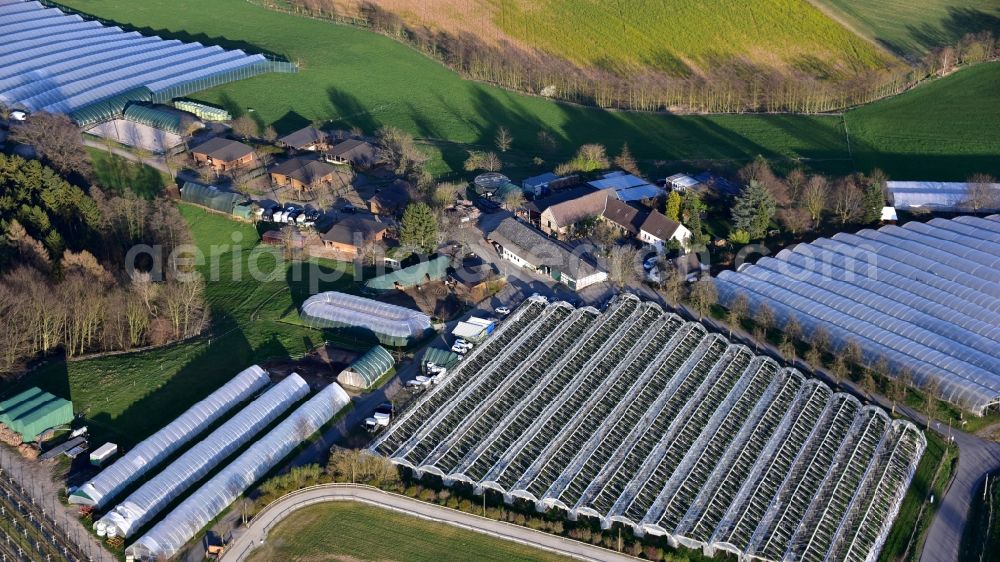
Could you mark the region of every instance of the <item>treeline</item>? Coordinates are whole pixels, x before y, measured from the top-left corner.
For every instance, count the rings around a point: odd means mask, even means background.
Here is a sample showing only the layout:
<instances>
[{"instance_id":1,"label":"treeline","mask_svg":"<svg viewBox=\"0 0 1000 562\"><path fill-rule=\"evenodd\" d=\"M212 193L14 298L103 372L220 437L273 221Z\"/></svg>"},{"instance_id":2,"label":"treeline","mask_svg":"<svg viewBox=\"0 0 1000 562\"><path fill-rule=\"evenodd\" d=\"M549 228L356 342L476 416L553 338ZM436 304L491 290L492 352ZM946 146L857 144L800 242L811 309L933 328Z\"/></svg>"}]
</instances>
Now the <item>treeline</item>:
<instances>
[{"instance_id":1,"label":"treeline","mask_svg":"<svg viewBox=\"0 0 1000 562\"><path fill-rule=\"evenodd\" d=\"M186 224L173 205L164 199L145 200L127 190L123 195L108 195L96 186L87 191L71 184L38 161L0 154L0 314L9 328L0 332L0 374L13 372L34 357L61 351L68 357L94 352L121 350L164 343L199 333L207 321L202 282L180 259L170 258L176 248L192 242ZM125 262L131 248L146 244L157 252L142 252L132 268Z\"/></svg>"},{"instance_id":2,"label":"treeline","mask_svg":"<svg viewBox=\"0 0 1000 562\"><path fill-rule=\"evenodd\" d=\"M902 92L929 76L946 74L957 66L1000 58L1000 43L990 31L966 35L955 45L943 47L928 54L923 60L909 68L867 70L843 79L819 77L800 70L781 71L756 65L744 59L734 58L711 65L701 75L673 76L651 69L623 75L599 68L584 68L564 59L534 50L529 51L511 44L489 45L470 32L456 35L408 23L400 16L371 3L365 3L356 9L337 6L336 0L289 0L280 6L272 0L257 0L269 8L293 12L363 27L406 43L471 79L490 83L506 88L598 107L647 111L673 111L717 113L778 112L812 113L832 111L866 103Z\"/></svg>"}]
</instances>

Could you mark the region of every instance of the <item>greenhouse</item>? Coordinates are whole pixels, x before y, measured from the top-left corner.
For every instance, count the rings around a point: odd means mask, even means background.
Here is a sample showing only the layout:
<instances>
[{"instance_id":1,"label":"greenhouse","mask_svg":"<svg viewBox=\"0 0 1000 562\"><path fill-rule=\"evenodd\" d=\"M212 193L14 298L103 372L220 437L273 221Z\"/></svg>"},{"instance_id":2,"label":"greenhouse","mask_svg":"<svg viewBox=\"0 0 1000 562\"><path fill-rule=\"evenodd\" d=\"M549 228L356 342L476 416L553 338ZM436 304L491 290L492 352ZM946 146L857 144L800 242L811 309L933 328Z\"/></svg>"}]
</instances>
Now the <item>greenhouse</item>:
<instances>
[{"instance_id":1,"label":"greenhouse","mask_svg":"<svg viewBox=\"0 0 1000 562\"><path fill-rule=\"evenodd\" d=\"M123 115L126 120L142 124L161 130L178 135L183 135L187 126L195 121L188 116L187 124L180 113L140 104L128 104L124 111Z\"/></svg>"},{"instance_id":2,"label":"greenhouse","mask_svg":"<svg viewBox=\"0 0 1000 562\"><path fill-rule=\"evenodd\" d=\"M80 487L68 497L70 503L88 505L101 508L132 483L136 481L205 430L234 407L245 401L269 384L268 374L256 365L243 371L206 398L194 405L165 427L137 445L117 461Z\"/></svg>"},{"instance_id":3,"label":"greenhouse","mask_svg":"<svg viewBox=\"0 0 1000 562\"><path fill-rule=\"evenodd\" d=\"M186 181L180 190L183 201L201 206L227 214L235 214L237 207L243 206L246 197L234 192L222 191L213 186L209 186L189 181Z\"/></svg>"},{"instance_id":4,"label":"greenhouse","mask_svg":"<svg viewBox=\"0 0 1000 562\"><path fill-rule=\"evenodd\" d=\"M354 362L338 375L337 379L340 383L354 388L369 389L381 377L390 371L393 367L395 362L391 354L383 346L375 346Z\"/></svg>"},{"instance_id":5,"label":"greenhouse","mask_svg":"<svg viewBox=\"0 0 1000 562\"><path fill-rule=\"evenodd\" d=\"M40 434L51 428L71 423L74 418L73 406L70 401L55 396L36 387L33 387L6 400L0 402L0 422L12 431L20 435L24 442L34 442Z\"/></svg>"},{"instance_id":6,"label":"greenhouse","mask_svg":"<svg viewBox=\"0 0 1000 562\"><path fill-rule=\"evenodd\" d=\"M734 553L742 559L872 559L880 550L925 447L924 435L908 421L891 420L887 414L778 364L653 304L628 295L615 298L605 312L532 298L518 308L484 344L474 349L441 383L432 387L373 443L370 450L418 472L501 492L508 501L518 498L532 502L540 509L559 507L571 517L594 517L605 529L619 522L642 534L663 535L671 545Z\"/></svg>"},{"instance_id":7,"label":"greenhouse","mask_svg":"<svg viewBox=\"0 0 1000 562\"><path fill-rule=\"evenodd\" d=\"M1000 400L1000 216L985 218L966 216L950 220L940 219L837 235L787 249L736 272L723 271L716 280L721 302L728 305L739 295L746 295L752 311L766 304L780 325L794 318L807 335L822 327L830 336L831 344L838 350L853 340L862 349L865 362L873 363L885 359L892 373L908 372L919 386L931 388L943 399L981 416Z\"/></svg>"},{"instance_id":8,"label":"greenhouse","mask_svg":"<svg viewBox=\"0 0 1000 562\"><path fill-rule=\"evenodd\" d=\"M226 50L218 46L206 46L129 32L53 8L47 8L35 0L0 4L0 26L4 31L4 41L0 42L0 102L14 109L72 114L81 126L92 124L102 115L106 118L120 116L125 104L113 104L112 108L120 107L117 115L108 115L108 105L101 111L86 111L89 107L141 87L150 94L144 101L164 102L171 98L272 71L295 72L295 66L289 63L271 61L259 54L249 55L239 50Z\"/></svg>"},{"instance_id":9,"label":"greenhouse","mask_svg":"<svg viewBox=\"0 0 1000 562\"><path fill-rule=\"evenodd\" d=\"M154 518L160 511L192 485L202 479L220 463L233 454L293 405L308 395L310 387L299 375L292 374L259 397L200 442L193 446L156 476L145 483L95 524L95 528L112 536L130 537L140 528Z\"/></svg>"},{"instance_id":10,"label":"greenhouse","mask_svg":"<svg viewBox=\"0 0 1000 562\"><path fill-rule=\"evenodd\" d=\"M376 339L383 344L396 347L403 347L424 338L432 331L431 318L418 311L362 297L332 291L318 294L306 299L301 308L301 317L306 324L315 328L329 328L341 330L357 337Z\"/></svg>"},{"instance_id":11,"label":"greenhouse","mask_svg":"<svg viewBox=\"0 0 1000 562\"><path fill-rule=\"evenodd\" d=\"M188 497L150 530L127 548L126 555L145 560L158 560L172 557L199 531L213 520L255 482L267 473L302 442L328 422L340 411L350 403L350 398L338 384L332 383L294 411L283 421Z\"/></svg>"},{"instance_id":12,"label":"greenhouse","mask_svg":"<svg viewBox=\"0 0 1000 562\"><path fill-rule=\"evenodd\" d=\"M189 100L175 100L174 107L180 110L189 112L201 119L207 121L227 121L232 119L231 114L224 109Z\"/></svg>"},{"instance_id":13,"label":"greenhouse","mask_svg":"<svg viewBox=\"0 0 1000 562\"><path fill-rule=\"evenodd\" d=\"M367 289L375 291L386 291L413 287L433 281L443 280L447 275L447 271L451 264L451 258L447 256L439 256L431 260L421 262L393 272L370 279L366 283Z\"/></svg>"}]
</instances>

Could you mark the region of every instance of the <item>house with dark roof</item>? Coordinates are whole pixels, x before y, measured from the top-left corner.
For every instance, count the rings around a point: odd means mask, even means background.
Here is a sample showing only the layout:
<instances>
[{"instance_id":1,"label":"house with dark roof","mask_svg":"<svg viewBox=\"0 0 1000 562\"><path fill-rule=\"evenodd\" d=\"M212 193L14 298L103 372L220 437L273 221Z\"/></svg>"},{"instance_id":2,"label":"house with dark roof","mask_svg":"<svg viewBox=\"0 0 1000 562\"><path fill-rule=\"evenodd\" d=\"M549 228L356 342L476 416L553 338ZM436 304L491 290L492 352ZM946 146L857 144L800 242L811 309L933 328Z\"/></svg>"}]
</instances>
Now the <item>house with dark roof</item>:
<instances>
[{"instance_id":1,"label":"house with dark roof","mask_svg":"<svg viewBox=\"0 0 1000 562\"><path fill-rule=\"evenodd\" d=\"M600 191L588 186L577 188L569 189L551 196L531 202L525 205L530 221L548 235L563 239L572 233L575 224L583 220L601 215L604 210L608 196L614 194L613 190Z\"/></svg>"},{"instance_id":2,"label":"house with dark roof","mask_svg":"<svg viewBox=\"0 0 1000 562\"><path fill-rule=\"evenodd\" d=\"M655 247L657 251L662 253L670 240L676 241L686 252L690 241L691 231L678 222L672 220L657 211L652 211L641 224L638 237L639 240Z\"/></svg>"},{"instance_id":3,"label":"house with dark roof","mask_svg":"<svg viewBox=\"0 0 1000 562\"><path fill-rule=\"evenodd\" d=\"M408 183L402 180L397 180L385 187L378 189L366 202L369 210L372 214L379 215L395 215L401 212L411 200Z\"/></svg>"},{"instance_id":4,"label":"house with dark roof","mask_svg":"<svg viewBox=\"0 0 1000 562\"><path fill-rule=\"evenodd\" d=\"M337 164L350 165L356 168L369 168L375 165L378 159L378 152L376 147L366 141L354 139L350 139L335 145L326 152L325 157L328 161Z\"/></svg>"},{"instance_id":5,"label":"house with dark roof","mask_svg":"<svg viewBox=\"0 0 1000 562\"><path fill-rule=\"evenodd\" d=\"M296 157L285 161L273 167L269 172L273 183L278 186L289 185L299 191L311 188L321 184L334 182L335 176L341 173L336 167L318 160Z\"/></svg>"},{"instance_id":6,"label":"house with dark roof","mask_svg":"<svg viewBox=\"0 0 1000 562\"><path fill-rule=\"evenodd\" d=\"M390 224L374 216L362 214L354 214L334 223L327 231L322 233L320 237L324 247L335 252L344 259L354 259L360 254L361 250L367 243L385 240Z\"/></svg>"},{"instance_id":7,"label":"house with dark roof","mask_svg":"<svg viewBox=\"0 0 1000 562\"><path fill-rule=\"evenodd\" d=\"M192 156L197 164L209 166L218 172L223 172L248 165L256 161L256 156L253 148L240 142L220 137L215 137L190 150Z\"/></svg>"},{"instance_id":8,"label":"house with dark roof","mask_svg":"<svg viewBox=\"0 0 1000 562\"><path fill-rule=\"evenodd\" d=\"M638 237L643 223L647 217L648 212L642 211L617 199L616 197L607 197L605 209L601 215L601 219L616 228L622 236L633 237Z\"/></svg>"},{"instance_id":9,"label":"house with dark roof","mask_svg":"<svg viewBox=\"0 0 1000 562\"><path fill-rule=\"evenodd\" d=\"M572 289L578 290L607 280L607 273L589 256L575 252L569 245L551 238L530 225L510 216L503 220L493 231L488 234L488 238L502 258L522 267L536 271L566 285Z\"/></svg>"},{"instance_id":10,"label":"house with dark roof","mask_svg":"<svg viewBox=\"0 0 1000 562\"><path fill-rule=\"evenodd\" d=\"M307 126L287 135L276 139L279 146L301 151L324 151L328 149L327 136L323 131L311 126Z\"/></svg>"}]
</instances>

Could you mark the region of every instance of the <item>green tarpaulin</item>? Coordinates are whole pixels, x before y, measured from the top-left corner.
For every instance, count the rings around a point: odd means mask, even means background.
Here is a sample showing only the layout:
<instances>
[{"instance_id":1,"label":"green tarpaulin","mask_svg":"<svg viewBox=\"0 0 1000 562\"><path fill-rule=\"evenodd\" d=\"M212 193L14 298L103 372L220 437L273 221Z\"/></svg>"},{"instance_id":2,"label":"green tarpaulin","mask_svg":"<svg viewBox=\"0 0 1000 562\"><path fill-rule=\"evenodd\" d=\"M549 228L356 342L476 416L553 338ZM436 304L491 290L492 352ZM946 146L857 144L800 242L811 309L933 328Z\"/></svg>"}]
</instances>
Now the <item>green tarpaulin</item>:
<instances>
[{"instance_id":1,"label":"green tarpaulin","mask_svg":"<svg viewBox=\"0 0 1000 562\"><path fill-rule=\"evenodd\" d=\"M30 442L35 441L38 435L46 430L60 425L69 424L73 419L73 407L70 401L60 398L36 388L32 388L0 403L0 422L15 432L21 435L24 441Z\"/></svg>"},{"instance_id":2,"label":"green tarpaulin","mask_svg":"<svg viewBox=\"0 0 1000 562\"><path fill-rule=\"evenodd\" d=\"M370 279L366 284L367 289L378 291L385 291L400 288L407 288L415 286L431 281L444 279L447 274L447 270L451 263L451 258L447 256L440 256L429 261L418 263L391 273Z\"/></svg>"},{"instance_id":3,"label":"green tarpaulin","mask_svg":"<svg viewBox=\"0 0 1000 562\"><path fill-rule=\"evenodd\" d=\"M394 361L392 356L383 346L375 346L351 364L349 368L342 372L338 377L338 381L353 387L367 389L371 387L377 380L394 367Z\"/></svg>"}]
</instances>

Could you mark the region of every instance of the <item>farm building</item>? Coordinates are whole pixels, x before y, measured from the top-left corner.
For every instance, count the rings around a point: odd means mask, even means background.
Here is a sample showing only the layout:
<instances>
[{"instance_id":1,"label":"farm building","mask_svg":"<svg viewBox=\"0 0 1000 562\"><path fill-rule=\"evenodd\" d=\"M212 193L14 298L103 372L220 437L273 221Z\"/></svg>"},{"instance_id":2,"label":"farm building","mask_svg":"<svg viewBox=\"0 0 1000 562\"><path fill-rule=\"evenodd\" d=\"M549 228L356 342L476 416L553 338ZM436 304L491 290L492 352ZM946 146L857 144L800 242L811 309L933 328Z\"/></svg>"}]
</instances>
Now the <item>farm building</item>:
<instances>
[{"instance_id":1,"label":"farm building","mask_svg":"<svg viewBox=\"0 0 1000 562\"><path fill-rule=\"evenodd\" d=\"M397 347L406 346L422 339L432 331L431 318L418 311L354 295L331 291L317 294L309 298L302 304L300 315L306 324L315 328L332 328L361 337L377 338L382 344Z\"/></svg>"},{"instance_id":2,"label":"farm building","mask_svg":"<svg viewBox=\"0 0 1000 562\"><path fill-rule=\"evenodd\" d=\"M1000 183L971 184L964 182L891 181L887 181L886 185L891 205L898 210L920 209L929 211L952 212L1000 212Z\"/></svg>"},{"instance_id":3,"label":"farm building","mask_svg":"<svg viewBox=\"0 0 1000 562\"><path fill-rule=\"evenodd\" d=\"M528 213L529 220L547 234L560 238L564 238L572 232L575 224L583 220L598 216L602 213L606 205L607 198L614 195L614 191L610 190L599 191L589 186L583 186L562 191L550 196L527 203L525 207Z\"/></svg>"},{"instance_id":4,"label":"farm building","mask_svg":"<svg viewBox=\"0 0 1000 562\"><path fill-rule=\"evenodd\" d=\"M670 176L665 179L665 185L671 189L671 190L683 192L692 189L696 190L700 182L694 178L684 173L679 173Z\"/></svg>"},{"instance_id":5,"label":"farm building","mask_svg":"<svg viewBox=\"0 0 1000 562\"><path fill-rule=\"evenodd\" d=\"M96 530L110 531L112 536L130 537L154 518L175 499L182 495L191 486L206 476L227 458L242 447L299 401L309 395L309 385L299 376L294 373L272 387L183 454L109 511L95 525Z\"/></svg>"},{"instance_id":6,"label":"farm building","mask_svg":"<svg viewBox=\"0 0 1000 562\"><path fill-rule=\"evenodd\" d=\"M402 212L411 200L408 183L402 180L396 180L387 187L379 189L368 199L367 204L369 210L372 214L379 215L392 216L397 215Z\"/></svg>"},{"instance_id":7,"label":"farm building","mask_svg":"<svg viewBox=\"0 0 1000 562\"><path fill-rule=\"evenodd\" d=\"M372 443L370 450L414 471L503 493L505 500L528 500L541 510L558 507L574 518L585 516L599 520L604 530L619 522L638 533L665 536L670 545L733 553L742 560L794 560L875 558L891 527L927 442L911 422L891 419L887 413L772 361L653 304L628 295L612 300L605 312L532 297L518 308L483 345L477 346L441 383L430 388Z\"/></svg>"},{"instance_id":8,"label":"farm building","mask_svg":"<svg viewBox=\"0 0 1000 562\"><path fill-rule=\"evenodd\" d=\"M218 172L223 172L249 165L257 161L256 155L252 147L240 142L220 137L215 137L190 150L192 156L197 164L203 164L209 166Z\"/></svg>"},{"instance_id":9,"label":"farm building","mask_svg":"<svg viewBox=\"0 0 1000 562\"><path fill-rule=\"evenodd\" d=\"M541 197L549 193L554 190L572 186L580 181L579 176L575 175L567 176L560 176L552 172L548 172L540 175L527 178L522 181L522 188L525 193L535 198Z\"/></svg>"},{"instance_id":10,"label":"farm building","mask_svg":"<svg viewBox=\"0 0 1000 562\"><path fill-rule=\"evenodd\" d=\"M549 276L575 290L579 290L591 285L607 280L607 273L585 256L578 255L569 247L560 242L547 237L538 230L514 218L507 218L502 221L495 230L488 235L501 257L521 267L528 268Z\"/></svg>"},{"instance_id":11,"label":"farm building","mask_svg":"<svg viewBox=\"0 0 1000 562\"><path fill-rule=\"evenodd\" d=\"M391 354L383 347L379 345L372 348L339 374L336 379L340 384L351 387L366 390L372 387L375 382L393 368L395 363Z\"/></svg>"},{"instance_id":12,"label":"farm building","mask_svg":"<svg viewBox=\"0 0 1000 562\"><path fill-rule=\"evenodd\" d=\"M224 121L228 121L232 119L232 115L224 109L189 100L175 100L173 103L175 108L182 111L188 112L205 121L213 121L217 122Z\"/></svg>"},{"instance_id":13,"label":"farm building","mask_svg":"<svg viewBox=\"0 0 1000 562\"><path fill-rule=\"evenodd\" d=\"M256 441L246 450L185 499L165 517L126 549L126 555L143 560L161 560L171 558L194 536L221 513L254 483L260 479L304 441L332 419L350 403L350 397L338 384L332 383L320 391L291 413L272 430Z\"/></svg>"},{"instance_id":14,"label":"farm building","mask_svg":"<svg viewBox=\"0 0 1000 562\"><path fill-rule=\"evenodd\" d=\"M318 160L295 157L287 160L273 167L269 172L273 183L278 186L288 185L299 191L303 191L322 184L329 184L334 182L337 176L341 173L336 167Z\"/></svg>"},{"instance_id":15,"label":"farm building","mask_svg":"<svg viewBox=\"0 0 1000 562\"><path fill-rule=\"evenodd\" d=\"M270 382L267 372L255 365L243 371L207 397L194 405L169 424L137 445L117 461L69 495L68 501L73 504L80 504L102 508L124 490L204 431L233 408L263 389Z\"/></svg>"},{"instance_id":16,"label":"farm building","mask_svg":"<svg viewBox=\"0 0 1000 562\"><path fill-rule=\"evenodd\" d=\"M664 194L664 190L658 186L650 184L647 180L621 171L605 173L601 179L595 180L588 183L591 187L600 190L612 189L620 200L626 202L639 201L643 199L654 198Z\"/></svg>"},{"instance_id":17,"label":"farm building","mask_svg":"<svg viewBox=\"0 0 1000 562\"><path fill-rule=\"evenodd\" d=\"M369 168L375 165L378 160L378 152L376 147L366 141L351 139L342 142L334 146L326 153L325 157L331 162L338 164L348 164L356 168Z\"/></svg>"},{"instance_id":18,"label":"farm building","mask_svg":"<svg viewBox=\"0 0 1000 562\"><path fill-rule=\"evenodd\" d=\"M289 63L273 62L258 54L249 55L239 50L226 50L220 47L163 39L113 27L31 1L14 1L0 4L0 24L4 37L0 45L0 103L12 108L32 112L43 111L68 114L83 127L121 115L128 101L166 102L174 98L219 85L273 71L295 72L295 66Z\"/></svg>"},{"instance_id":19,"label":"farm building","mask_svg":"<svg viewBox=\"0 0 1000 562\"><path fill-rule=\"evenodd\" d=\"M183 201L205 207L225 214L236 214L236 209L242 205L247 200L243 195L233 192L220 190L214 186L205 185L187 180L181 188L181 197Z\"/></svg>"},{"instance_id":20,"label":"farm building","mask_svg":"<svg viewBox=\"0 0 1000 562\"><path fill-rule=\"evenodd\" d=\"M474 317L470 317L468 320L459 322L452 331L452 335L473 342L480 342L493 333L495 326L495 322L490 320Z\"/></svg>"},{"instance_id":21,"label":"farm building","mask_svg":"<svg viewBox=\"0 0 1000 562\"><path fill-rule=\"evenodd\" d=\"M430 347L426 349L423 358L424 364L429 362L442 367L449 369L460 362L461 356L448 350Z\"/></svg>"},{"instance_id":22,"label":"farm building","mask_svg":"<svg viewBox=\"0 0 1000 562\"><path fill-rule=\"evenodd\" d=\"M386 291L410 288L434 281L444 280L447 276L447 272L451 264L451 258L446 255L441 255L429 260L422 261L407 267L368 280L365 285L368 290L375 291Z\"/></svg>"},{"instance_id":23,"label":"farm building","mask_svg":"<svg viewBox=\"0 0 1000 562\"><path fill-rule=\"evenodd\" d=\"M345 259L353 259L358 256L366 244L383 240L388 232L389 224L373 216L358 214L346 217L334 224L319 236L325 248L335 251L341 257Z\"/></svg>"},{"instance_id":24,"label":"farm building","mask_svg":"<svg viewBox=\"0 0 1000 562\"><path fill-rule=\"evenodd\" d=\"M10 398L0 402L0 423L19 435L24 442L35 442L42 433L49 429L71 423L74 418L72 402L55 396L36 387L33 387Z\"/></svg>"},{"instance_id":25,"label":"farm building","mask_svg":"<svg viewBox=\"0 0 1000 562\"><path fill-rule=\"evenodd\" d=\"M325 151L328 147L326 133L312 126L308 126L277 139L277 145L300 151Z\"/></svg>"},{"instance_id":26,"label":"farm building","mask_svg":"<svg viewBox=\"0 0 1000 562\"><path fill-rule=\"evenodd\" d=\"M820 327L827 331L834 349L842 349L852 340L861 348L867 365L884 358L894 374L906 369L919 386L931 386L942 399L981 415L1000 404L1000 289L1000 214L988 218L960 217L953 220L938 219L837 235L787 249L734 272L724 270L716 281L721 303L730 304L738 295L745 294L753 311L766 303L781 325L793 318L810 334Z\"/></svg>"}]
</instances>

